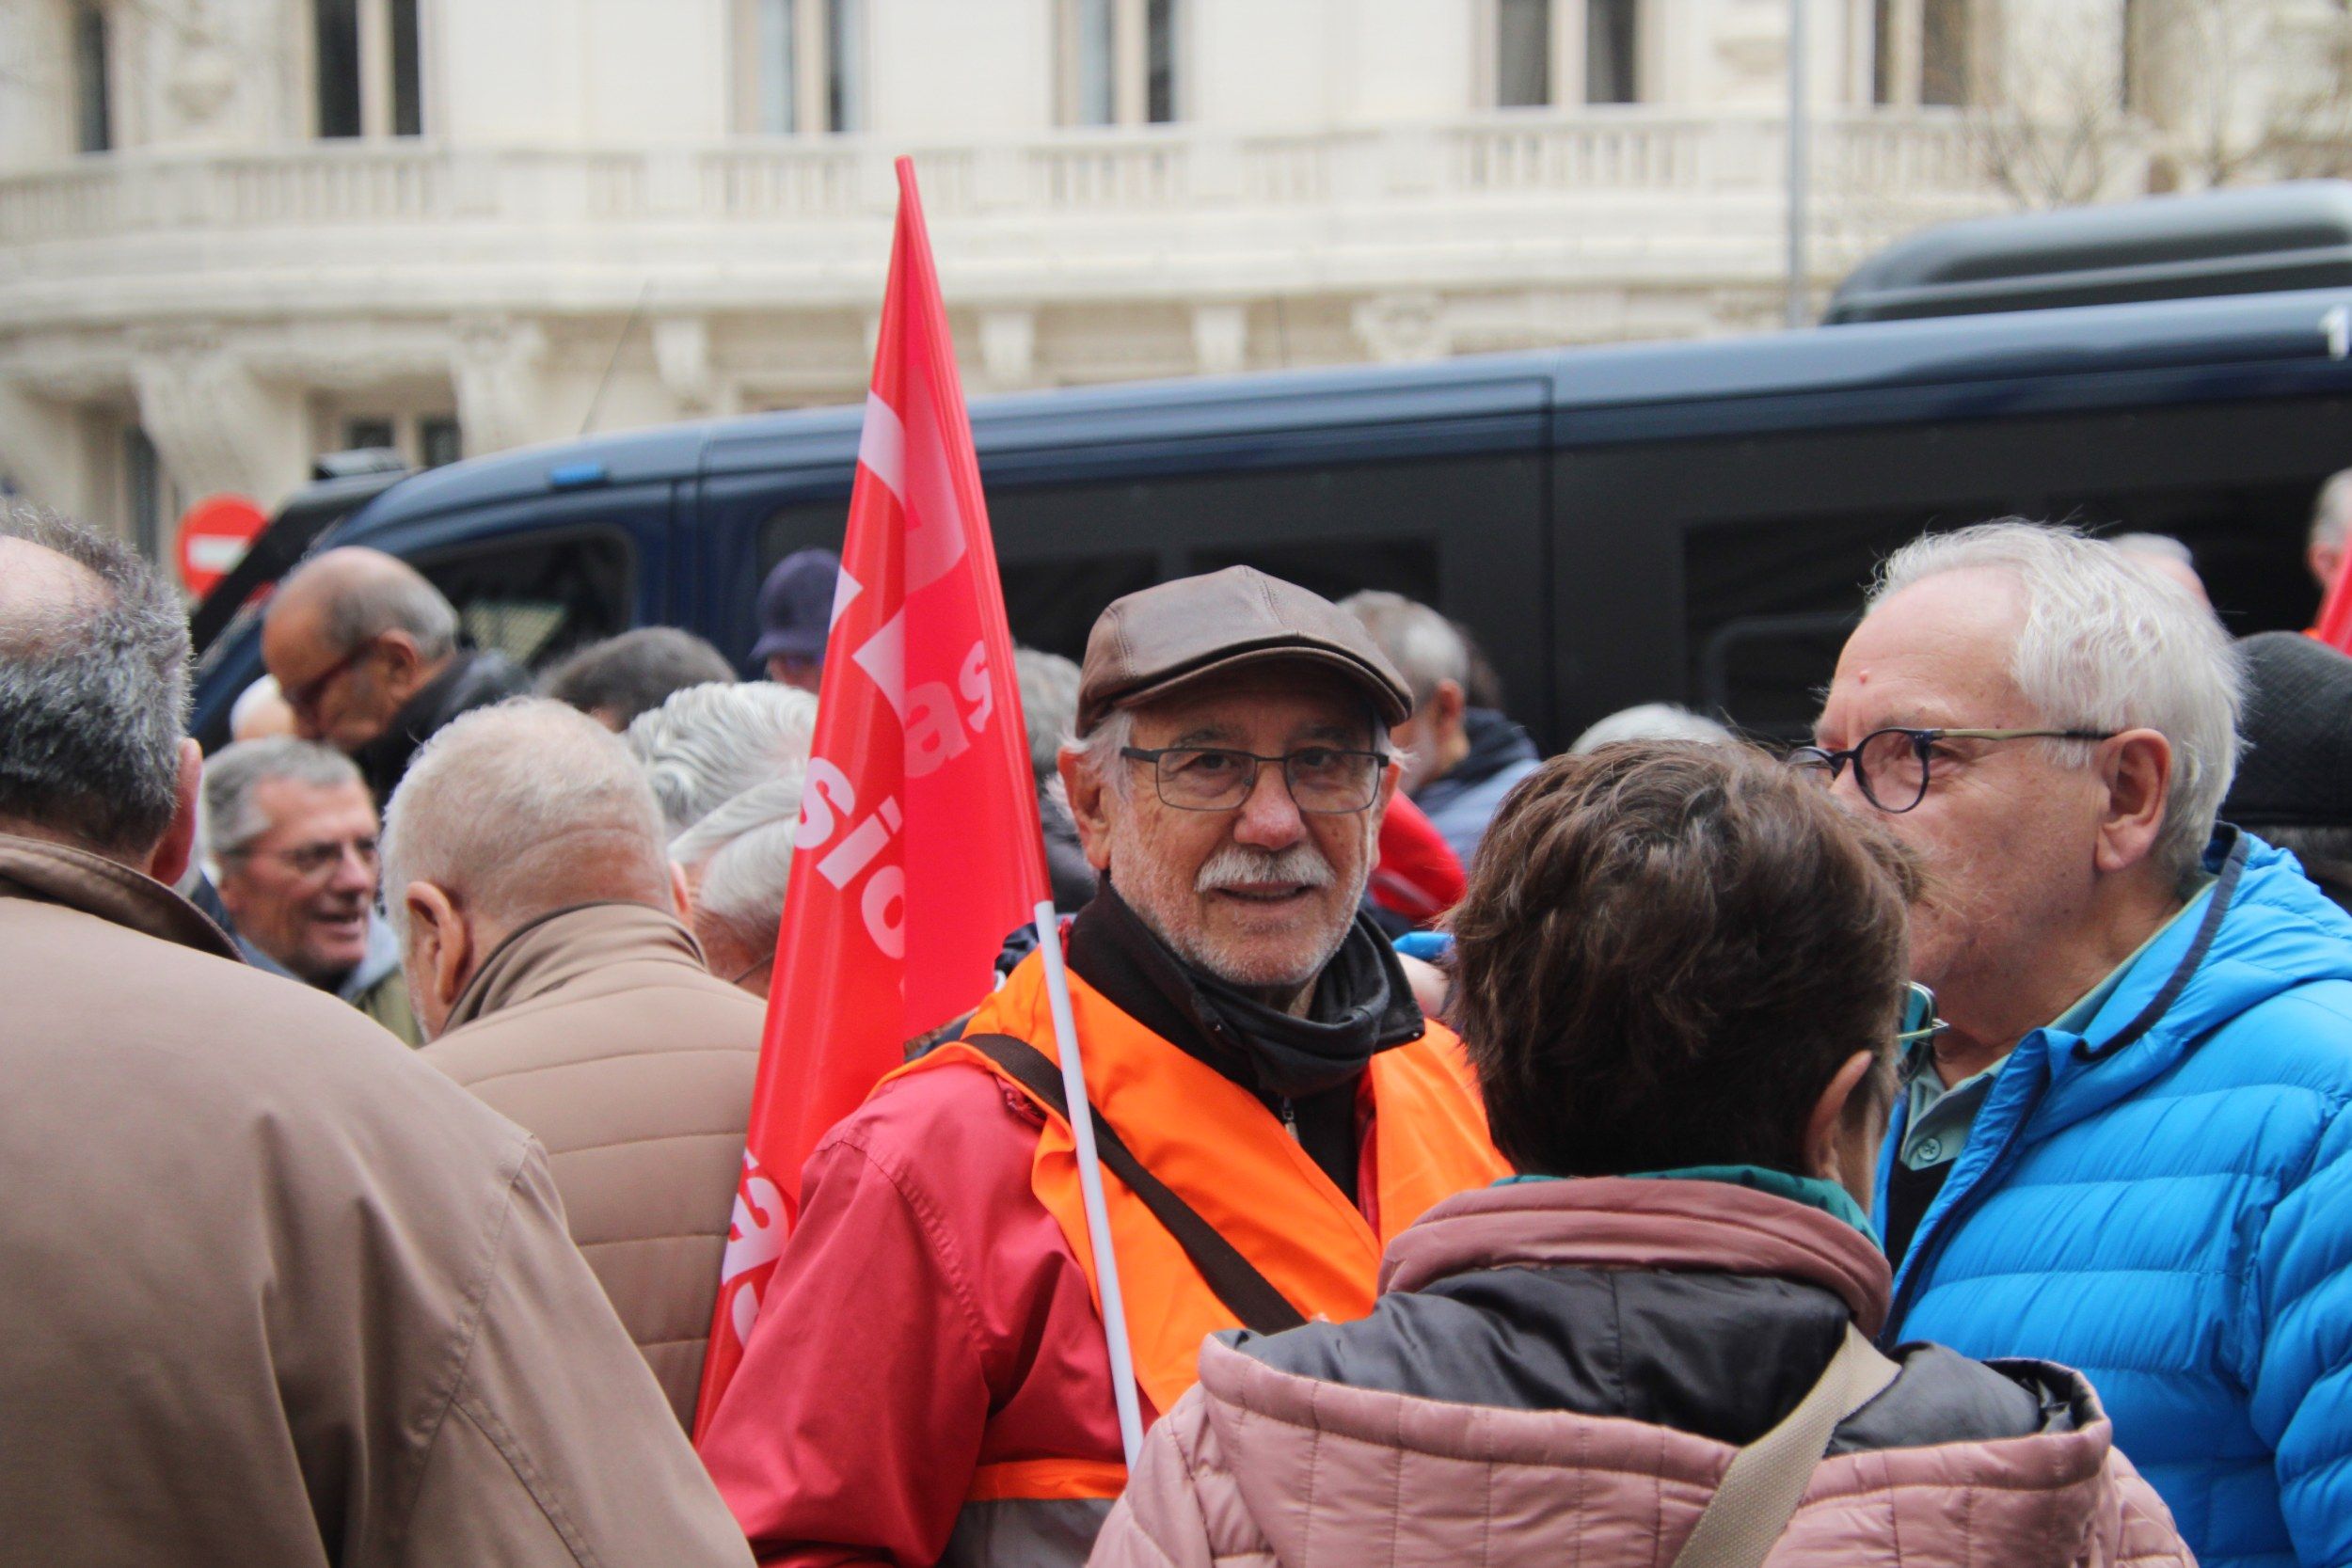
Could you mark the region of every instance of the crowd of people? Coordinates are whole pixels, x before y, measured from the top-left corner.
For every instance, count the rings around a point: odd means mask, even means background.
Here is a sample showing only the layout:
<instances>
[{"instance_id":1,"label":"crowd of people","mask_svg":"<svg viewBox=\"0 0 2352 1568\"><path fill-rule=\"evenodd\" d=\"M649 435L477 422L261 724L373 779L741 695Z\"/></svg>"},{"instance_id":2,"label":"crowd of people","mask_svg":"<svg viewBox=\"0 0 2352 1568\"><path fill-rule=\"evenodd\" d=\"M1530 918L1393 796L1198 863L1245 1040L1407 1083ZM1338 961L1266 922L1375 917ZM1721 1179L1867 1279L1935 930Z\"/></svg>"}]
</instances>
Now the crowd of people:
<instances>
[{"instance_id":1,"label":"crowd of people","mask_svg":"<svg viewBox=\"0 0 2352 1568\"><path fill-rule=\"evenodd\" d=\"M1394 592L1328 599L1244 566L1159 584L1105 608L1079 661L1022 649L1018 673L1088 1104L1067 1101L1043 953L1021 951L818 1145L739 1371L689 1443L761 1052L815 1049L767 1008L839 562L819 550L788 558L763 587L754 680L690 633L648 626L574 651L539 675L468 641L447 598L395 558L331 547L278 585L231 742L207 759L187 736L188 628L175 594L125 547L16 500L0 512L0 1541L29 1561L969 1564L1547 1562L2352 1563L2352 659L2303 635L2227 636L2176 544L2005 520L1920 537L1882 564L1804 746L1767 748L1667 703L1608 716L1547 760L1461 626ZM1145 1443L1130 1471L1077 1154L1082 1117L1099 1148ZM2311 568L2339 568L2352 482L2321 494Z\"/></svg>"}]
</instances>

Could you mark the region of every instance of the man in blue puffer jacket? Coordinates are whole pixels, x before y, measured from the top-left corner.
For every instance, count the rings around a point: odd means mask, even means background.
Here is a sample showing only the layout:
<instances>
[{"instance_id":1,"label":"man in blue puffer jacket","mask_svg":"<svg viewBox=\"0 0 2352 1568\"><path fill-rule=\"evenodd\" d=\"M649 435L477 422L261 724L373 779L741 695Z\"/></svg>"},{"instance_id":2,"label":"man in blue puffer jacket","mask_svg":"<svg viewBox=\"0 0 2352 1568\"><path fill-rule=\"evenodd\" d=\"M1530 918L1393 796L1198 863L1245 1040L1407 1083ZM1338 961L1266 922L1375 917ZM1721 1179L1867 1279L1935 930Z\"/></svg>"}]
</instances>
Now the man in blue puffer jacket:
<instances>
[{"instance_id":1,"label":"man in blue puffer jacket","mask_svg":"<svg viewBox=\"0 0 2352 1568\"><path fill-rule=\"evenodd\" d=\"M1931 888L1912 911L1914 961L1948 1027L1913 1053L1882 1164L1876 1215L1898 1268L1886 1342L1931 1338L1977 1357L2034 1356L2076 1367L2100 1389L2122 1449L2164 1497L2202 1563L2249 1565L2352 1564L2352 923L2302 877L2293 858L2214 820L2234 766L2240 678L2233 650L2208 610L2109 545L2011 521L1921 539L1888 561L1845 653L1804 764L1923 852Z\"/></svg>"}]
</instances>

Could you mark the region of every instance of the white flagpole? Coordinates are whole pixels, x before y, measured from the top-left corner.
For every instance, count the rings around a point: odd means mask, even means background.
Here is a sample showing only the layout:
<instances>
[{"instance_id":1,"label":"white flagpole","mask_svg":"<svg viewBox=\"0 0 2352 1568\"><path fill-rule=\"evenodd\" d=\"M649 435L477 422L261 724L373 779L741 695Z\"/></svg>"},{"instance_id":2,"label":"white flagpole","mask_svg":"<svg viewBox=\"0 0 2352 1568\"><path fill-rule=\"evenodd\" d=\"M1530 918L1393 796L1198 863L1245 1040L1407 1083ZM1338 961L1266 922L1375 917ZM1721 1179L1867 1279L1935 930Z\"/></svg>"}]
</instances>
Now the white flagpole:
<instances>
[{"instance_id":1,"label":"white flagpole","mask_svg":"<svg viewBox=\"0 0 2352 1568\"><path fill-rule=\"evenodd\" d=\"M1109 1224L1081 1059L1055 909L1050 900L1038 903L1033 912L1045 975L1070 1122L1073 1130L1089 1243L1093 1254L1118 1421L1125 1458L1131 1474L1137 1463L1143 1435L1123 1302Z\"/></svg>"}]
</instances>

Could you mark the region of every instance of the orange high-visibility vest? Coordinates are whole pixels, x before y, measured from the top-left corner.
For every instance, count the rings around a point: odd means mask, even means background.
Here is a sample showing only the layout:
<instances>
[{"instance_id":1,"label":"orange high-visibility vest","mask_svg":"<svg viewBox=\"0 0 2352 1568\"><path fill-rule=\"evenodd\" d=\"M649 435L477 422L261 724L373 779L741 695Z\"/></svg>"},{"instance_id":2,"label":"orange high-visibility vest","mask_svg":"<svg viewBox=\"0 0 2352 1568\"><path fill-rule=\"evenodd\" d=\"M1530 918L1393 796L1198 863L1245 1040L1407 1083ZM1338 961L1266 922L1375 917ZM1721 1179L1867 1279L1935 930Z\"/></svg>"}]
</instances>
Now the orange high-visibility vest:
<instances>
[{"instance_id":1,"label":"orange high-visibility vest","mask_svg":"<svg viewBox=\"0 0 2352 1568\"><path fill-rule=\"evenodd\" d=\"M1455 1037L1433 1022L1422 1039L1375 1054L1368 1069L1374 1110L1372 1189L1364 1195L1371 1219L1343 1195L1255 1095L1141 1025L1073 974L1069 984L1089 1101L1147 1169L1184 1199L1305 1316L1345 1322L1370 1313L1378 1266L1387 1243L1441 1199L1509 1173L1494 1148ZM1165 1414L1196 1380L1199 1348L1206 1334L1240 1325L1166 1228L1112 1172L1102 1173L1138 1384L1155 1410ZM1058 1224L1101 1307L1099 1280L1085 1221L1072 1131L1066 1119L1041 1104L1046 1119L1032 1160L1031 1189ZM1121 1465L1041 1459L982 1468L968 1500L1114 1498L1125 1481ZM965 1034L1013 1036L1058 1063L1041 958L1032 954L973 1016ZM958 1041L942 1046L891 1077L953 1064L976 1065L1020 1087L976 1049Z\"/></svg>"}]
</instances>

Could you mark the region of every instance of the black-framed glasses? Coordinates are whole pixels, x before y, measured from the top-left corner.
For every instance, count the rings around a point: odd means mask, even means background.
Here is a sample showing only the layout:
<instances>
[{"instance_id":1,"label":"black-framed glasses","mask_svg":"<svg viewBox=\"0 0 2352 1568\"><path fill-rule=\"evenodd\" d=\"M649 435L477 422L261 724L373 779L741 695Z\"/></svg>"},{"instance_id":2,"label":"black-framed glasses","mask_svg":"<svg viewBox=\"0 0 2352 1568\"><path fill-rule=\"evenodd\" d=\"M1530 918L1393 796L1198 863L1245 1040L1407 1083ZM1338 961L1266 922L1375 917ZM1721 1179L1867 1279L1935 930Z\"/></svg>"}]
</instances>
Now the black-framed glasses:
<instances>
[{"instance_id":1,"label":"black-framed glasses","mask_svg":"<svg viewBox=\"0 0 2352 1568\"><path fill-rule=\"evenodd\" d=\"M2103 742L2118 733L2070 729L1889 728L1873 731L1853 747L1836 751L1812 745L1794 748L1786 757L1789 765L1816 774L1825 785L1835 782L1850 763L1853 768L1859 789L1873 806L1888 815L1906 813L1918 805L1929 789L1935 746L1948 740L2005 741L2030 738L2052 738Z\"/></svg>"},{"instance_id":2,"label":"black-framed glasses","mask_svg":"<svg viewBox=\"0 0 2352 1568\"><path fill-rule=\"evenodd\" d=\"M1380 752L1312 746L1279 755L1263 755L1234 749L1207 747L1141 748L1122 747L1122 759L1152 764L1159 800L1172 808L1198 811L1232 810L1242 806L1254 792L1261 767L1279 764L1292 800L1302 813L1330 815L1360 813L1375 800L1379 779L1391 758Z\"/></svg>"},{"instance_id":3,"label":"black-framed glasses","mask_svg":"<svg viewBox=\"0 0 2352 1568\"><path fill-rule=\"evenodd\" d=\"M278 860L302 879L314 880L323 879L342 863L347 853L356 857L363 869L373 875L380 863L380 848L377 837L368 836L345 840L310 843L286 848L237 847L219 851L223 859L263 857Z\"/></svg>"}]
</instances>

